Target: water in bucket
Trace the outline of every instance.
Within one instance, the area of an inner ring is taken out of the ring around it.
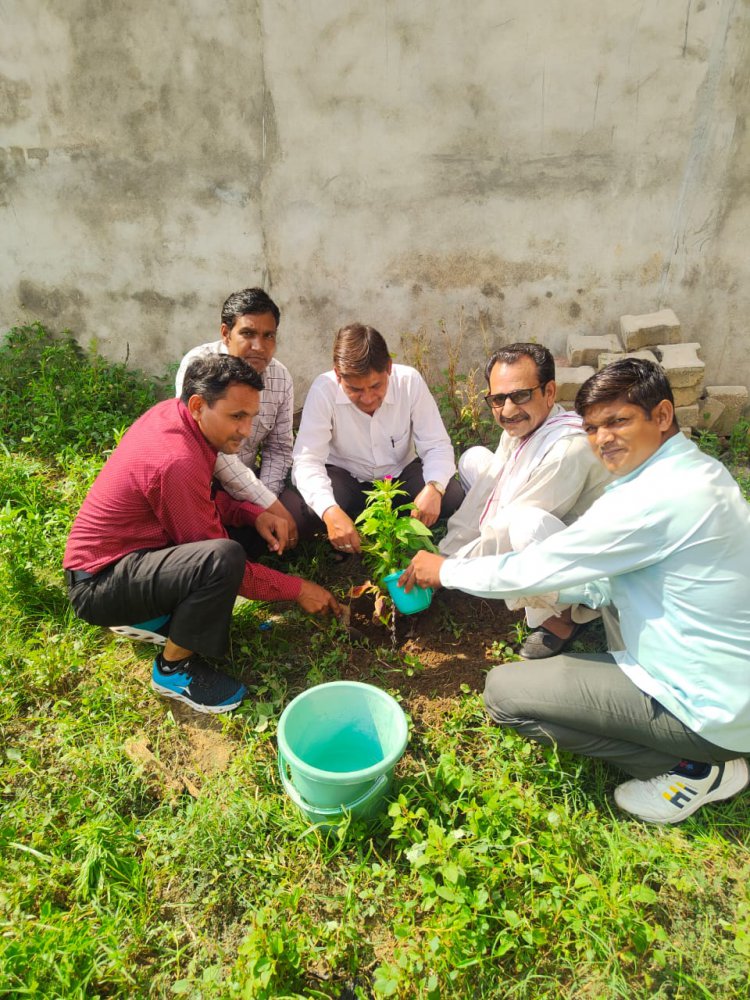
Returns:
[[[332,739],[310,748],[305,755],[305,760],[312,766],[324,771],[344,773],[369,768],[381,762],[383,758],[383,752],[379,740],[366,733],[353,733],[347,729],[334,735]]]

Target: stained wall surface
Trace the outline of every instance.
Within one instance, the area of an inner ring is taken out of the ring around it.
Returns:
[[[745,329],[749,314],[750,142],[746,128],[750,71],[750,4],[745,0],[584,0],[537,3],[503,0],[187,0],[157,5],[137,0],[1,0],[0,13],[0,328],[38,319],[55,331],[69,326],[85,345],[94,340],[108,356],[160,371],[191,346],[218,336],[219,308],[226,293],[249,284],[264,284],[283,309],[279,355],[294,371],[301,396],[313,375],[329,366],[332,332],[355,318],[381,328],[398,356],[402,334],[424,327],[440,352],[440,323],[453,335],[463,326],[465,360],[481,359],[489,345],[534,338],[563,354],[568,332],[613,333],[621,315],[672,306],[682,321],[685,339],[701,340],[710,383],[750,384],[750,360]]]

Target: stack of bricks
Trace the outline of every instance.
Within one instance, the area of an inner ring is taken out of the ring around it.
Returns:
[[[748,402],[748,389],[744,386],[704,386],[705,364],[700,358],[701,345],[696,342],[682,343],[680,321],[670,308],[655,313],[636,316],[627,315],[620,318],[620,336],[614,334],[602,336],[570,334],[567,343],[567,359],[556,359],[557,377],[557,400],[567,409],[571,409],[578,389],[586,379],[611,362],[624,358],[645,358],[659,363],[665,369],[674,395],[677,419],[682,429],[689,435],[693,430],[709,430],[720,435],[729,434]]]

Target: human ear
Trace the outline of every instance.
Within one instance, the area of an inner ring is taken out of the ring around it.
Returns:
[[[674,406],[670,401],[665,399],[658,403],[652,412],[652,419],[656,420],[658,427],[660,431],[666,431],[672,426],[674,419]]]
[[[187,404],[188,409],[192,417],[199,423],[205,401],[200,395],[195,394],[189,397]]]

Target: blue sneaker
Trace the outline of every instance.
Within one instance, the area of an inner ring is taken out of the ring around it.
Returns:
[[[163,696],[184,702],[197,712],[216,714],[227,712],[237,708],[247,694],[246,688],[235,679],[209,666],[197,654],[193,654],[188,660],[183,662],[178,670],[168,672],[163,670],[160,657],[155,658],[153,665],[151,685],[154,691]]]
[[[158,645],[164,645],[168,637],[169,627],[171,619],[171,615],[166,615],[135,625],[128,625],[112,627],[109,629],[114,633],[132,639],[148,641]]]

